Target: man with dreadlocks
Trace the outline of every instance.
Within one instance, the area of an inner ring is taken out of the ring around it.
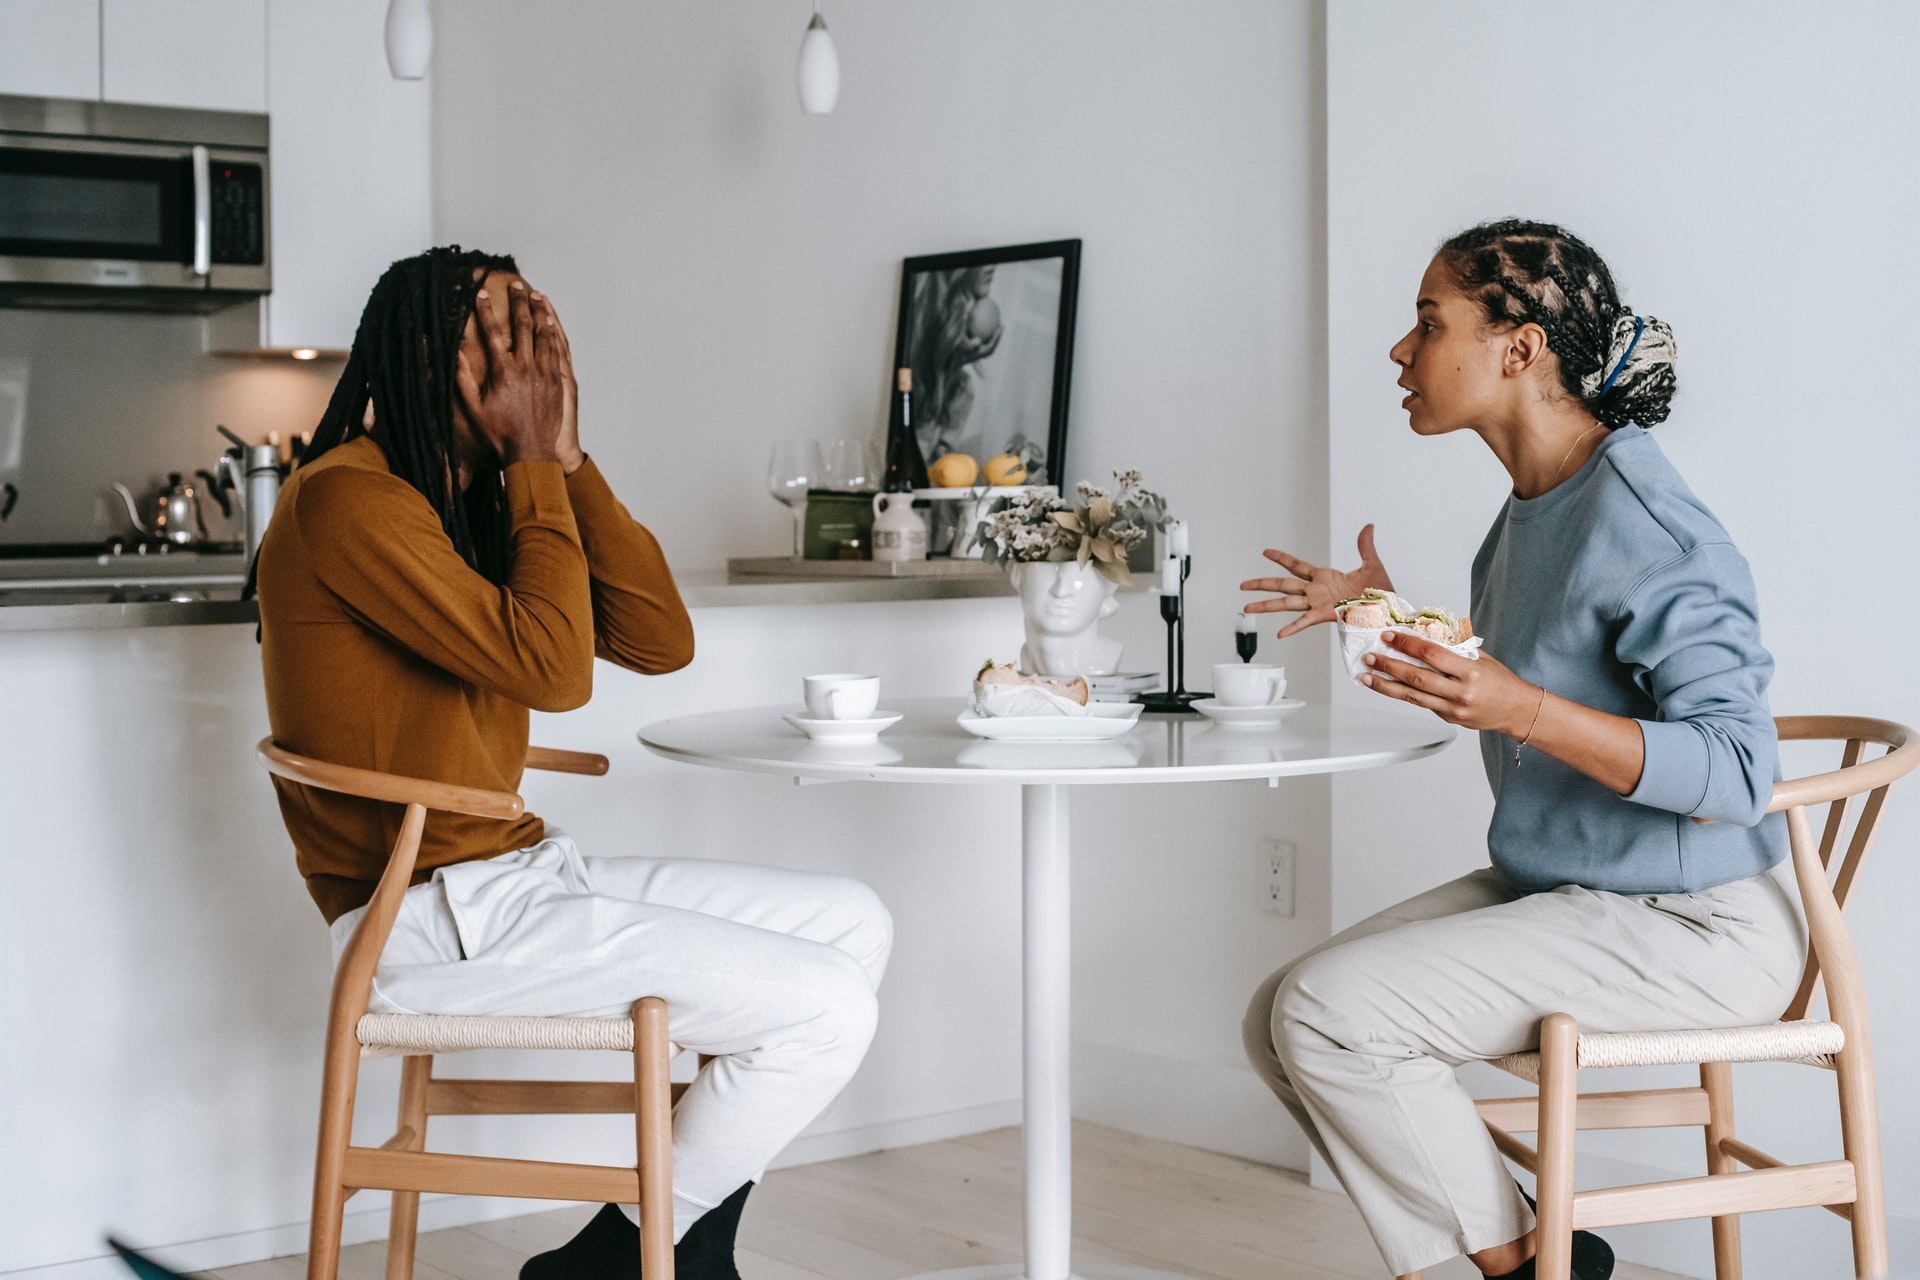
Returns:
[[[373,289],[343,373],[306,455],[283,492],[256,562],[264,669],[272,737],[286,749],[339,764],[496,791],[518,790],[532,710],[565,711],[588,702],[596,656],[643,674],[670,672],[692,661],[692,627],[656,539],[630,516],[580,446],[569,344],[551,302],[522,280],[512,259],[442,248],[393,264]],[[707,860],[583,856],[571,838],[530,813],[511,823],[433,812],[426,821],[417,871],[375,975],[371,1007],[380,1012],[601,1016],[621,1013],[645,994],[666,999],[675,1043],[713,1056],[677,1107],[673,1149],[676,1267],[683,1280],[735,1280],[733,1236],[748,1190],[772,1158],[840,1091],[863,1057],[876,1023],[876,993],[891,946],[891,919],[870,888],[845,879]],[[363,914],[398,829],[398,808],[274,779],[282,812],[310,893],[329,922],[336,958]],[[639,1280],[637,1213],[610,1204],[568,1245],[528,1260],[522,1280]]]

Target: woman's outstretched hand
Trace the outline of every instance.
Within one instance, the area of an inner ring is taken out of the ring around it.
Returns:
[[[1391,630],[1382,633],[1382,643],[1427,665],[1428,669],[1384,655],[1369,654],[1365,662],[1374,670],[1361,678],[1376,693],[1428,709],[1450,724],[1474,730],[1490,730],[1504,733],[1518,741],[1528,736],[1545,695],[1541,688],[1524,680],[1482,650],[1476,661],[1418,636]]]
[[[1334,621],[1334,605],[1369,589],[1393,590],[1392,583],[1374,548],[1373,525],[1368,523],[1358,534],[1359,568],[1342,572],[1326,566],[1317,566],[1279,549],[1267,549],[1262,553],[1294,576],[1251,579],[1241,584],[1241,590],[1278,593],[1278,598],[1251,602],[1243,608],[1246,613],[1291,612],[1303,614],[1278,631],[1278,638],[1285,638],[1319,623]]]

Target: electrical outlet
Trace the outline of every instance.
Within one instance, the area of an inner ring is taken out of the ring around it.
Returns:
[[[1280,917],[1292,917],[1294,913],[1294,867],[1296,847],[1292,841],[1269,837],[1261,843],[1260,864],[1261,873],[1260,894],[1261,910]]]

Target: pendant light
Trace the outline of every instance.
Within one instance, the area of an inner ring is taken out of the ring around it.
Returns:
[[[800,102],[804,112],[810,115],[831,115],[836,103],[840,85],[840,73],[837,53],[823,18],[816,7],[803,39],[798,58],[797,81]]]
[[[433,31],[427,0],[390,0],[385,22],[385,46],[388,64],[393,78],[401,80],[419,80],[425,77],[432,51]]]

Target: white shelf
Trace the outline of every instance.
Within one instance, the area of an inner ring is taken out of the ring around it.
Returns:
[[[914,499],[945,500],[960,500],[981,497],[1023,497],[1036,493],[1058,494],[1057,485],[1011,485],[961,488],[922,488],[912,490]]]

